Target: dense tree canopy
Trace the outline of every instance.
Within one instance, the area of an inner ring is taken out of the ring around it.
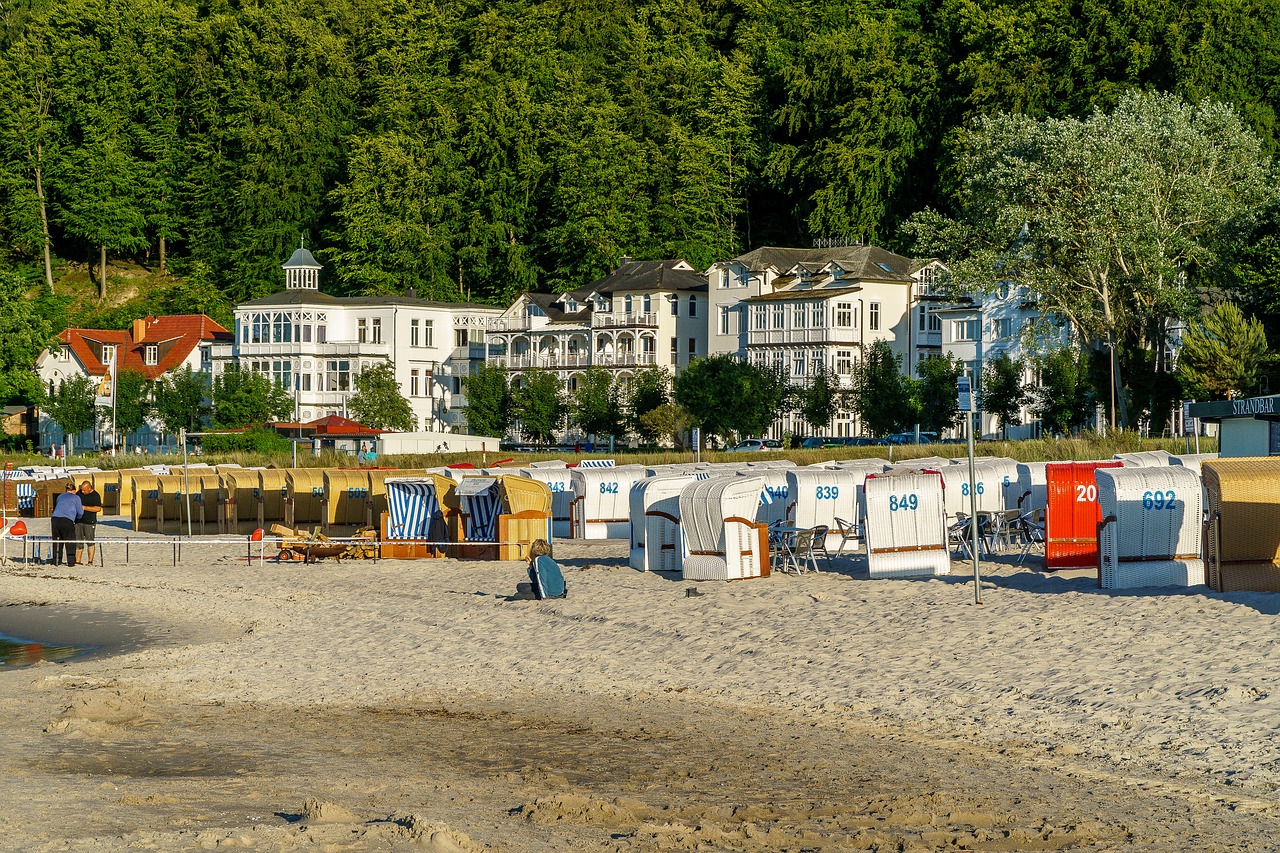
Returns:
[[[56,256],[101,266],[103,257],[128,257],[185,275],[201,263],[205,280],[233,302],[275,288],[279,262],[305,235],[345,291],[504,301],[522,289],[579,286],[615,266],[619,257],[684,257],[699,267],[761,244],[806,245],[815,239],[866,239],[899,249],[898,223],[928,205],[945,212],[963,208],[970,196],[953,165],[983,150],[970,121],[1003,113],[1085,123],[1094,108],[1112,109],[1130,90],[1155,90],[1234,106],[1267,154],[1276,150],[1280,15],[1247,0],[1089,4],[1011,0],[767,0],[750,4],[532,0],[489,4],[452,0],[427,5],[357,0],[215,4],[145,0],[35,0],[4,9],[0,33],[0,264],[52,280]],[[1131,145],[1134,155],[1159,155],[1168,145]]]

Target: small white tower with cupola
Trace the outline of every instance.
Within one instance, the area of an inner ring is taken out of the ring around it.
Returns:
[[[319,273],[321,266],[304,246],[300,246],[282,267],[286,274],[286,290],[305,290],[318,291],[319,283]]]

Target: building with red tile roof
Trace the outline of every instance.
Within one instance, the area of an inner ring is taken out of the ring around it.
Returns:
[[[140,318],[127,330],[86,329],[74,328],[59,333],[61,348],[44,350],[36,361],[35,370],[46,385],[55,386],[77,376],[88,376],[99,385],[99,403],[109,407],[112,387],[108,376],[129,371],[140,373],[149,380],[155,380],[172,371],[190,367],[193,371],[211,373],[212,347],[216,344],[229,346],[235,341],[232,332],[202,313]],[[62,430],[47,418],[41,418],[41,445],[63,442]],[[136,436],[138,441],[155,444],[155,436],[144,428],[145,435]],[[78,437],[77,442],[84,445],[84,438]]]

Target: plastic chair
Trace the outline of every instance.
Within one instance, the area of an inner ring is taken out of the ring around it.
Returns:
[[[796,574],[803,574],[811,569],[815,572],[819,571],[816,561],[814,540],[819,527],[795,531],[795,535],[784,542],[789,551],[789,560],[794,569]]]
[[[962,513],[957,513],[955,521],[950,524],[947,530],[949,544],[952,550],[959,550],[961,559],[972,559],[972,528],[969,516]]]

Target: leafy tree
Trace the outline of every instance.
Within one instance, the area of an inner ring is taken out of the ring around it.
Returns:
[[[839,376],[824,366],[819,366],[813,372],[808,381],[797,393],[797,411],[806,422],[817,432],[826,432],[835,416],[845,407],[845,393],[840,384]]]
[[[919,409],[919,422],[922,429],[940,434],[955,427],[962,417],[958,407],[957,381],[964,371],[964,363],[949,355],[934,355],[921,360],[916,367],[920,378],[916,386]]]
[[[978,400],[980,410],[995,417],[999,423],[1003,436],[1007,439],[1007,427],[1011,424],[1016,425],[1021,423],[1021,410],[1030,401],[1030,393],[1023,381],[1023,363],[1021,359],[1014,359],[1006,352],[1002,352],[987,360],[983,367]]]
[[[1014,279],[1038,298],[1042,312],[1066,318],[1088,339],[1106,342],[1116,379],[1120,420],[1129,422],[1118,348],[1128,340],[1145,350],[1162,346],[1159,336],[1167,316],[1185,316],[1191,309],[1193,279],[1235,235],[1248,232],[1276,192],[1271,170],[1257,138],[1230,107],[1206,101],[1192,107],[1176,96],[1134,91],[1123,94],[1113,112],[1099,110],[1086,119],[1036,119],[1012,114],[980,118],[959,155],[961,214],[954,220],[927,210],[909,223],[923,252],[950,258],[955,281],[988,289]]]
[[[412,410],[396,379],[394,366],[388,362],[382,362],[362,371],[355,378],[355,392],[348,401],[347,408],[352,417],[363,424],[374,428],[407,432],[413,431],[416,425]]]
[[[522,383],[512,388],[512,403],[513,415],[519,424],[522,434],[535,441],[550,443],[556,430],[562,428],[566,410],[562,385],[554,373],[542,370],[529,370],[522,376]]]
[[[1183,338],[1177,365],[1177,375],[1189,397],[1196,398],[1231,398],[1238,394],[1245,394],[1255,388],[1268,359],[1268,347],[1265,331],[1259,319],[1246,317],[1236,304],[1224,301],[1189,326]]]
[[[467,402],[466,413],[468,428],[472,434],[501,437],[506,435],[512,419],[512,395],[508,383],[506,371],[502,368],[482,363],[474,374],[464,377],[463,384]]]
[[[0,342],[0,400],[7,404],[37,404],[43,400],[45,391],[38,376],[31,370],[43,349],[59,346],[55,336],[50,301],[44,297],[33,300],[21,279],[16,273],[0,271]]]
[[[644,441],[653,441],[665,432],[651,430],[645,417],[648,413],[670,403],[671,375],[666,368],[654,366],[637,371],[633,376],[627,410],[630,428]]]
[[[58,387],[51,390],[44,405],[45,411],[61,428],[64,434],[70,437],[92,428],[96,422],[97,414],[94,403],[96,383],[87,376],[82,374],[64,380]]]
[[[263,427],[255,426],[243,432],[216,434],[210,434],[203,437],[202,444],[205,451],[209,453],[238,452],[249,452],[269,454],[289,454],[292,450],[292,443],[274,430]]]
[[[716,355],[694,361],[675,378],[675,400],[707,434],[719,435],[727,441],[734,436],[762,434],[789,405],[789,383],[779,371],[735,359],[728,355]]]
[[[206,401],[211,393],[207,374],[194,371],[188,366],[180,370],[171,372],[161,377],[153,386],[153,395],[156,415],[166,433],[176,434],[184,429],[189,432],[200,431],[212,410]]]
[[[116,433],[126,435],[142,427],[155,408],[151,398],[151,384],[142,373],[132,370],[125,370],[118,373],[115,380],[115,402],[114,413]],[[104,417],[109,420],[113,414],[108,410]]]
[[[623,431],[624,411],[619,384],[614,380],[611,372],[601,367],[590,367],[584,373],[571,400],[571,418],[574,424],[586,434],[593,436],[617,436]]]
[[[216,287],[210,270],[206,262],[198,261],[192,263],[184,276],[176,279],[171,284],[151,296],[157,302],[152,312],[170,315],[193,314],[205,314],[228,329],[234,328],[234,307],[227,294]]]
[[[878,340],[868,349],[855,378],[854,405],[863,426],[877,437],[905,430],[917,422],[919,411],[915,398],[914,381],[901,373],[901,358],[892,349],[888,341]]]
[[[292,394],[266,375],[247,369],[235,364],[229,364],[213,381],[212,393],[213,411],[213,425],[220,429],[237,428],[253,424],[264,424],[269,421],[288,418],[293,414],[295,406]]]
[[[1067,435],[1085,424],[1092,413],[1096,402],[1088,376],[1088,366],[1085,354],[1068,347],[1061,347],[1041,356],[1039,360],[1039,381],[1033,396],[1032,409],[1047,430],[1062,435]]]
[[[640,417],[647,435],[669,439],[673,445],[682,448],[686,447],[684,438],[695,424],[691,415],[680,406],[670,403],[665,403],[646,412]]]

